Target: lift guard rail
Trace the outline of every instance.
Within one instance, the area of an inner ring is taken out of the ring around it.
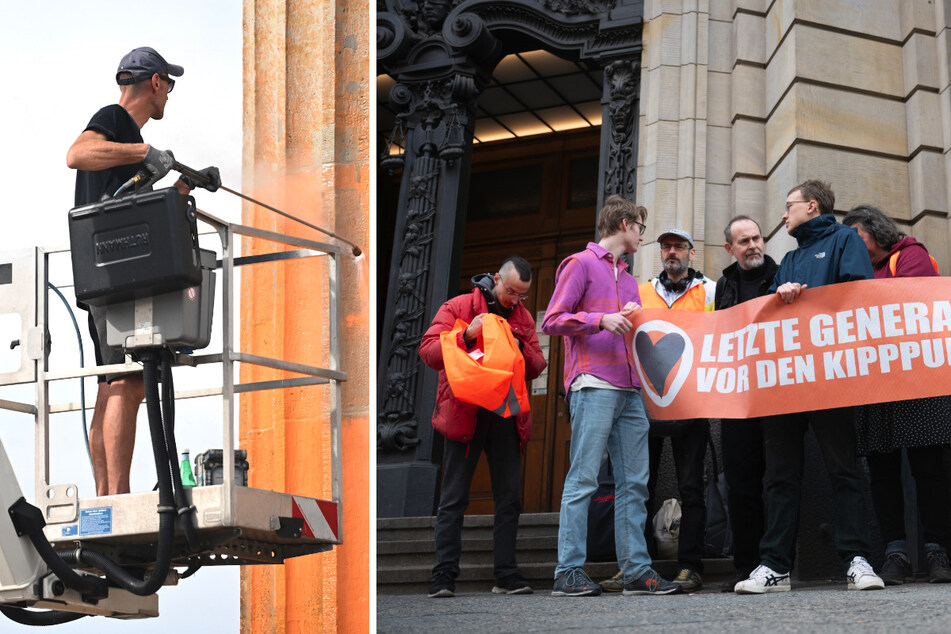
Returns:
[[[222,437],[223,481],[220,485],[191,488],[191,501],[198,509],[198,527],[204,550],[196,555],[176,559],[174,563],[231,564],[280,563],[286,558],[326,550],[342,542],[340,384],[348,375],[341,370],[339,300],[341,247],[234,223],[228,223],[198,209],[199,220],[212,228],[220,240],[222,255],[215,268],[221,271],[221,353],[208,354],[176,354],[176,365],[221,364],[221,387],[176,391],[175,399],[222,396]],[[109,373],[140,372],[141,364],[133,363],[50,371],[47,337],[49,255],[66,251],[35,248],[29,256],[0,264],[0,284],[10,268],[11,286],[0,298],[0,313],[17,312],[21,319],[21,365],[19,371],[0,374],[0,386],[35,382],[35,400],[33,404],[0,399],[0,409],[34,415],[35,421],[35,497],[47,523],[45,534],[59,548],[80,542],[123,560],[142,558],[148,551],[157,526],[154,492],[80,499],[76,485],[50,483],[50,414],[81,410],[80,402],[49,403],[50,382]],[[234,395],[256,391],[330,383],[331,501],[238,486],[235,478]],[[235,267],[311,257],[326,257],[328,272],[329,367],[325,368],[237,351],[234,343]],[[303,376],[246,383],[236,382],[235,363],[266,367]],[[236,236],[271,241],[294,249],[236,258]],[[83,532],[79,520],[86,512],[110,508],[109,532]],[[28,294],[23,287],[31,279],[34,286]],[[31,261],[34,271],[24,271]]]

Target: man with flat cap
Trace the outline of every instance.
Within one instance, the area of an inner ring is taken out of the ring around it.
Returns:
[[[85,205],[113,196],[121,186],[141,172],[145,175],[142,189],[169,173],[174,161],[171,152],[159,150],[144,142],[140,130],[151,119],[162,120],[168,97],[175,84],[173,77],[181,77],[185,71],[182,66],[169,63],[151,47],[139,47],[126,54],[120,62],[116,75],[120,91],[119,103],[103,107],[92,118],[67,152],[67,165],[76,171],[75,206]],[[92,456],[97,495],[128,493],[137,411],[145,393],[141,374],[110,375],[99,376],[99,390],[89,433],[90,451]],[[97,365],[121,364],[126,360],[122,347],[106,345],[105,307],[82,306],[90,312],[89,325],[95,348]],[[198,185],[213,192],[221,185],[217,167],[210,167],[200,172],[209,180],[202,185],[183,176],[174,184],[183,195]]]
[[[705,546],[705,527],[706,511],[704,499],[703,469],[710,423],[705,419],[695,419],[672,421],[658,421],[650,418],[649,452],[650,462],[648,513],[653,512],[657,476],[665,437],[670,438],[682,509],[678,549],[679,574],[672,581],[681,586],[684,592],[694,592],[702,587],[702,557]],[[690,233],[678,228],[672,228],[657,237],[663,269],[658,276],[640,285],[639,292],[643,308],[666,308],[674,310],[713,311],[715,302],[715,283],[690,266],[697,254]]]

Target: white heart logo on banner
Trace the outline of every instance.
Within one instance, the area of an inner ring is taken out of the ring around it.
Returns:
[[[685,332],[675,325],[665,321],[653,320],[643,324],[636,329],[633,339],[635,366],[642,384],[642,389],[657,406],[665,407],[671,404],[686,380],[691,370],[693,357],[693,346]],[[670,373],[680,363],[673,381],[665,391]],[[664,336],[655,342],[648,333],[663,333]]]

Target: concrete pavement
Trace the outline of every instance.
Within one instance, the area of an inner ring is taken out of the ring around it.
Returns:
[[[791,592],[743,596],[718,592],[715,586],[690,595],[624,597],[617,594],[606,594],[599,597],[558,598],[550,596],[550,589],[539,589],[532,595],[494,595],[489,592],[462,592],[453,598],[431,599],[424,594],[404,595],[381,595],[377,597],[377,632],[394,633],[429,631],[457,634],[465,632],[496,633],[523,632],[619,632],[645,628],[652,632],[688,632],[719,633],[752,632],[774,634],[793,632],[859,632],[866,634],[884,632],[951,633],[951,584],[927,584],[922,581],[875,591],[847,591],[845,581],[795,585]]]

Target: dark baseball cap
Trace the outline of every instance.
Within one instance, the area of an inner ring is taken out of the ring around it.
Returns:
[[[183,67],[169,63],[154,49],[150,47],[139,47],[126,54],[120,62],[116,76],[117,83],[121,85],[133,84],[150,79],[156,73],[179,77],[183,75],[184,71]],[[120,79],[119,75],[123,73],[131,73],[131,77]]]

